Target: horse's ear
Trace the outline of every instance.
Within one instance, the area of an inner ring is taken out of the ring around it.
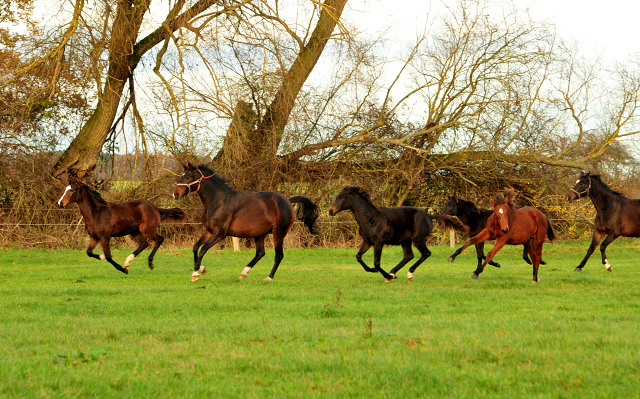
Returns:
[[[587,176],[589,174],[583,171],[581,171],[579,178],[582,178]]]
[[[497,204],[495,200],[494,199],[490,199],[491,206],[492,205],[495,209],[495,207]]]
[[[185,163],[180,162],[181,165],[185,171],[188,169],[187,165],[183,164]]]
[[[191,164],[189,160],[187,163],[187,167],[190,169],[194,169],[195,168],[194,165]]]

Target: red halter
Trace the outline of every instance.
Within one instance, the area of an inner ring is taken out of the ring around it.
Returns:
[[[199,179],[194,181],[190,183],[177,183],[177,186],[187,186],[188,190],[187,195],[191,193],[191,186],[194,184],[198,184],[198,188],[193,192],[198,192],[200,188],[200,183],[204,180],[211,178],[211,177],[215,175],[213,174],[209,176],[204,176],[202,172],[198,169],[195,169],[202,175]]]

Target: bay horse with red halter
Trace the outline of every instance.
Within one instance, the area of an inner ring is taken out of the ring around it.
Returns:
[[[203,257],[210,248],[228,236],[243,238],[253,238],[256,245],[256,254],[239,276],[240,280],[246,278],[253,267],[265,254],[265,237],[272,233],[275,252],[275,261],[271,273],[265,280],[272,281],[284,256],[283,249],[283,240],[291,227],[296,216],[306,225],[311,234],[318,235],[320,230],[315,222],[319,215],[319,208],[308,198],[301,196],[292,197],[288,199],[279,193],[271,192],[239,192],[227,186],[225,180],[215,174],[213,170],[205,165],[194,166],[189,163],[183,166],[184,171],[173,193],[174,198],[178,199],[192,193],[198,194],[204,206],[203,223],[205,230],[193,246],[194,262],[194,270],[192,274],[192,281],[197,281],[200,277],[199,273],[206,274],[206,269],[202,264]],[[294,213],[292,203],[298,203],[298,210]]]
[[[491,239],[495,239],[497,244],[487,253],[485,261],[477,267],[472,276],[476,280],[488,262],[491,262],[496,253],[505,245],[523,245],[531,258],[533,266],[533,283],[539,282],[538,271],[541,260],[543,244],[546,236],[552,241],[555,237],[552,227],[546,216],[537,209],[528,207],[517,208],[514,204],[515,193],[514,189],[507,189],[503,192],[490,201],[494,208],[494,213],[488,218],[486,227],[479,233],[470,239],[449,258],[449,262],[453,262],[462,251],[471,245]]]
[[[574,271],[580,272],[600,242],[604,238],[600,247],[602,263],[608,271],[612,271],[612,267],[609,262],[606,255],[606,247],[619,237],[640,237],[640,200],[627,198],[620,193],[612,190],[601,180],[600,176],[583,172],[567,195],[567,200],[571,201],[589,196],[596,210],[592,241],[587,251],[586,255]]]
[[[154,241],[154,246],[148,258],[148,265],[150,269],[154,268],[153,257],[165,238],[155,232],[161,220],[184,221],[187,216],[180,208],[164,209],[160,208],[148,201],[143,199],[120,203],[113,203],[105,201],[98,192],[82,182],[72,179],[58,202],[59,206],[64,207],[71,203],[77,203],[85,224],[86,230],[90,237],[89,243],[86,252],[88,256],[100,260],[105,259],[121,272],[128,274],[130,263],[137,255],[149,246],[147,239]],[[110,238],[126,236],[127,234],[138,244],[138,248],[127,257],[123,267],[112,259],[110,248]],[[97,255],[92,252],[99,242],[105,255]]]
[[[337,196],[328,213],[333,216],[344,210],[351,210],[359,226],[359,234],[363,239],[356,257],[357,261],[361,264],[366,272],[379,273],[384,277],[386,283],[397,278],[396,273],[410,261],[414,258],[412,244],[417,248],[421,256],[410,268],[407,274],[408,282],[413,280],[413,274],[419,265],[425,261],[431,254],[426,245],[426,241],[433,229],[433,220],[437,220],[442,224],[460,231],[466,231],[461,222],[449,215],[430,215],[422,209],[408,206],[387,208],[378,206],[372,202],[369,192],[359,187],[346,186]],[[384,245],[401,245],[404,252],[404,259],[388,273],[381,268],[381,255]],[[370,247],[374,247],[374,268],[370,267],[362,260],[362,256]]]

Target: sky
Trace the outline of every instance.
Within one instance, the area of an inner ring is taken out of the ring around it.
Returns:
[[[529,5],[530,13],[535,19],[555,23],[561,36],[567,39],[577,39],[587,52],[602,52],[605,57],[621,61],[633,53],[640,53],[640,34],[638,34],[638,16],[640,16],[640,2],[631,0],[609,0],[605,1],[581,0],[529,0],[525,1],[513,0],[520,6]],[[363,26],[377,27],[391,24],[395,25],[394,34],[398,36],[415,35],[417,26],[423,25],[427,15],[435,16],[443,8],[443,4],[454,4],[453,0],[442,1],[438,0],[357,0],[348,2],[352,12],[363,11],[359,23]]]

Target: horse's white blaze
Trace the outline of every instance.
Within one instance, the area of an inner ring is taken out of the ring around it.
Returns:
[[[134,254],[130,254],[126,259],[124,265],[125,267],[129,267],[129,266],[131,262],[135,257],[135,255]]]
[[[246,276],[251,270],[251,268],[247,266],[247,267],[244,268],[241,274],[242,275]]]
[[[63,194],[59,200],[58,203],[58,205],[62,206],[62,201],[65,196],[69,190],[72,190],[71,186],[69,184],[65,189],[65,190]]]
[[[576,180],[575,184],[574,185],[574,186],[578,184],[580,181],[581,180]]]
[[[502,213],[500,214],[504,213],[503,210],[504,209],[499,209],[499,213]]]
[[[105,260],[106,258],[106,256],[102,254],[100,255],[99,256],[100,260]]]

